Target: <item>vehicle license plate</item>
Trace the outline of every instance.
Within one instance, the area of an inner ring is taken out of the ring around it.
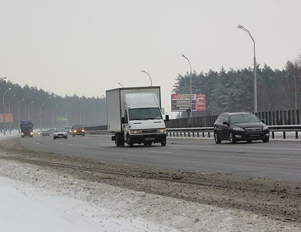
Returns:
[[[148,137],[144,139],[147,141],[151,141],[156,139],[153,137]]]

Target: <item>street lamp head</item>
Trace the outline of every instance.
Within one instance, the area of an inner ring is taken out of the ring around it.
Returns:
[[[187,57],[183,54],[180,55],[185,58]]]
[[[245,28],[241,25],[238,25],[237,27],[238,29],[242,29]]]
[[[145,73],[147,71],[144,70],[142,70],[140,71]]]

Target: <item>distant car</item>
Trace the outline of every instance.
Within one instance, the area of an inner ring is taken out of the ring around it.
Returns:
[[[72,136],[74,137],[76,135],[80,135],[85,136],[85,129],[83,125],[73,125],[71,131],[72,129]]]
[[[58,130],[54,131],[53,136],[54,141],[55,139],[62,138],[67,139],[68,135],[67,137],[67,132],[63,129],[56,129]]]
[[[50,131],[48,130],[43,130],[41,133],[42,136],[50,136]]]
[[[72,134],[72,130],[70,126],[65,126],[62,128],[65,129],[65,130],[69,136],[70,135]]]
[[[222,113],[217,119],[214,124],[214,137],[216,144],[220,144],[222,140],[228,140],[233,144],[239,141],[245,141],[250,142],[253,140],[261,140],[266,143],[269,142],[269,127],[265,124],[252,113],[250,112],[234,112],[232,113]]]

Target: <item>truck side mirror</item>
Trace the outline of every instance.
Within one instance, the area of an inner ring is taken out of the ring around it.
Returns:
[[[169,115],[165,115],[165,121],[169,121]]]
[[[125,117],[122,117],[121,120],[122,123],[126,123],[126,121]]]

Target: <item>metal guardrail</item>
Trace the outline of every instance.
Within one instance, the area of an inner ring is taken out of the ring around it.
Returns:
[[[213,137],[214,127],[200,127],[196,128],[167,128],[167,133],[169,137],[199,137],[208,138]],[[293,138],[296,139],[300,138],[299,137],[299,133],[301,132],[301,125],[286,125],[282,126],[278,125],[279,126],[269,126],[270,132],[270,138],[274,139],[281,134],[282,139],[286,139],[288,137],[288,133],[292,138],[292,133],[294,134]]]
[[[208,138],[213,138],[214,127],[199,127],[195,128],[168,128],[166,129],[168,137],[175,137]],[[280,125],[276,126],[269,126],[270,132],[270,137],[271,139],[280,138],[285,139],[290,138],[299,139],[299,133],[301,133],[301,125]],[[86,133],[92,135],[111,135],[111,133],[105,129],[95,129],[93,130],[87,130]]]

